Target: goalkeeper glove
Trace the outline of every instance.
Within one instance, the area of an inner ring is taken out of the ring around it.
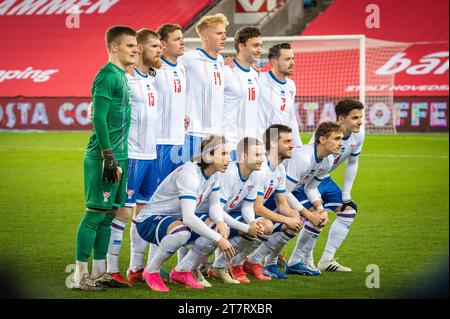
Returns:
[[[117,162],[114,157],[114,153],[113,153],[112,149],[107,149],[103,151],[102,152],[103,161],[102,170],[102,180],[108,183],[114,183],[120,181],[122,170]]]

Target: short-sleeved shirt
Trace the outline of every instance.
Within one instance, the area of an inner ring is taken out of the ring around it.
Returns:
[[[300,147],[294,148],[292,156],[290,159],[284,161],[286,168],[287,190],[292,191],[298,189],[303,186],[306,187],[315,179],[319,182],[325,178],[331,169],[333,162],[333,155],[329,155],[319,161],[317,154],[317,144],[307,144]]]
[[[157,107],[158,105],[158,117],[157,144],[176,145],[183,145],[185,136],[184,120],[186,113],[186,105],[187,101],[186,88],[186,78],[184,64],[178,63],[174,64],[161,57],[163,62],[161,68],[157,70],[157,73],[154,84],[158,94]]]
[[[291,127],[293,131],[294,146],[299,146],[303,144],[300,138],[298,124],[295,112],[295,106],[296,86],[294,81],[288,78],[284,81],[279,81],[271,71],[263,73],[259,75],[259,90],[260,88],[259,103],[258,116],[260,135],[262,135],[266,129],[268,127],[273,124],[282,124]]]
[[[97,97],[101,97],[111,101],[107,119],[109,132],[109,138],[116,160],[126,160],[128,157],[128,151],[127,142],[129,131],[131,114],[130,99],[131,95],[126,76],[124,71],[109,61],[104,67],[100,69],[96,76],[92,86],[91,92],[93,101]],[[102,159],[101,152],[101,148],[99,144],[95,126],[86,149],[85,157],[89,159]]]
[[[252,68],[246,69],[239,65],[237,61],[234,61],[235,66],[232,68],[225,66],[225,97],[223,119],[223,135],[227,138],[230,149],[235,150],[238,143],[243,137],[258,137],[258,123],[257,119],[259,90],[258,83],[258,73]]]
[[[130,130],[128,140],[128,146],[129,158],[135,159],[146,160],[156,159],[157,155],[156,150],[156,137],[158,124],[157,93],[154,87],[154,78],[147,73],[143,74],[139,70],[135,69],[135,75],[126,74],[131,92],[131,119]]]
[[[269,160],[266,155],[260,171],[261,178],[260,183],[258,189],[258,196],[263,196],[265,202],[275,193],[286,193],[286,174],[284,165],[280,164],[275,167],[272,166]]]
[[[217,135],[222,133],[223,119],[224,91],[225,84],[224,73],[224,58],[219,54],[215,59],[202,49],[198,49],[187,52],[182,56],[178,58],[178,62],[184,66],[186,72],[187,92],[187,114],[190,118],[190,124],[188,128],[187,133],[194,136],[204,137],[213,134]]]
[[[362,125],[359,133],[352,133],[348,136],[343,138],[343,144],[340,150],[339,154],[335,154],[332,168],[330,169],[330,173],[333,171],[341,164],[351,156],[356,157],[361,153],[365,137],[365,130]],[[312,144],[315,140],[315,131],[309,143]]]
[[[220,199],[224,207],[224,212],[233,212],[240,211],[242,206],[243,201],[254,202],[257,196],[257,190],[260,180],[259,171],[252,172],[248,178],[243,178],[240,171],[239,164],[236,162],[231,162],[226,172],[221,177],[221,188]]]

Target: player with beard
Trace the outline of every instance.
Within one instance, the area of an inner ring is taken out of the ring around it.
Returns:
[[[272,46],[269,50],[268,57],[271,67],[271,71],[260,74],[259,81],[259,103],[258,116],[260,135],[264,134],[264,132],[271,124],[282,124],[288,126],[292,129],[292,134],[295,147],[303,144],[300,138],[299,128],[295,113],[295,106],[296,86],[294,81],[287,77],[292,76],[295,64],[294,59],[294,53],[289,43],[282,43]]]
[[[107,258],[107,272],[116,280],[128,286],[132,285],[120,274],[118,257],[122,245],[123,231],[131,216],[134,207],[137,215],[149,200],[157,186],[157,173],[158,167],[156,147],[157,125],[158,120],[157,113],[157,95],[154,86],[154,79],[149,73],[154,73],[154,70],[161,67],[161,46],[159,34],[148,29],[142,29],[137,32],[138,54],[136,63],[132,69],[127,69],[127,78],[131,93],[131,117],[130,132],[128,138],[128,150],[129,148],[127,194],[125,206],[119,209],[111,225],[111,234]]]
[[[286,188],[286,175],[285,168],[282,162],[292,157],[293,145],[292,129],[286,125],[278,124],[272,124],[264,133],[264,141],[266,149],[266,155],[265,164],[262,168],[263,178],[258,190],[258,196],[255,203],[255,213],[268,219],[274,223],[274,229],[272,235],[255,250],[249,255],[243,265],[243,270],[247,273],[260,275],[262,269],[265,275],[275,279],[284,279],[288,277],[277,269],[277,258],[288,241],[294,237],[298,233],[301,228],[305,218],[317,225],[321,223],[321,217],[304,208],[297,210],[292,209],[288,202]],[[263,270],[261,262],[265,257],[265,264]],[[240,269],[233,269],[233,273],[237,273]]]

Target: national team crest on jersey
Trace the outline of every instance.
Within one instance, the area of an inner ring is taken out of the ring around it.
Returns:
[[[247,190],[248,188],[248,192],[249,191],[253,189],[253,185],[248,185]]]
[[[248,84],[252,85],[250,84],[252,84],[252,80],[250,79],[248,79]]]
[[[173,73],[174,77],[178,77],[178,75],[177,71],[174,70]]]
[[[218,70],[219,69],[217,64],[214,64],[214,69]]]
[[[128,189],[127,191],[128,199],[132,199],[133,193],[134,195],[134,190],[132,189]]]
[[[111,192],[109,192],[103,191],[103,194],[104,202],[108,202],[109,197],[111,196]]]

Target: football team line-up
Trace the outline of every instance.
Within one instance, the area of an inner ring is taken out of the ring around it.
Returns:
[[[134,30],[126,26],[112,26],[105,32],[109,60],[99,71],[92,85],[92,103],[89,109],[94,127],[84,155],[84,185],[86,210],[77,230],[76,251],[76,269],[70,280],[69,288],[90,291],[99,291],[112,287],[131,287],[133,282],[145,281],[152,291],[167,292],[166,282],[170,280],[192,289],[203,289],[211,286],[210,281],[217,280],[227,284],[244,284],[254,280],[279,280],[291,275],[319,276],[323,271],[348,272],[352,270],[338,263],[334,255],[345,239],[357,212],[357,205],[352,201],[351,190],[358,170],[358,158],[364,139],[363,106],[360,102],[346,99],[335,104],[337,122],[323,122],[316,129],[309,143],[302,146],[294,108],[296,89],[294,81],[289,78],[293,73],[295,54],[288,43],[276,44],[269,49],[270,72],[261,72],[253,65],[260,58],[262,41],[260,30],[252,26],[240,28],[234,36],[235,58],[224,59],[220,54],[225,44],[228,19],[222,14],[203,17],[195,26],[201,41],[201,48],[184,53],[184,42],[181,26],[173,24],[162,24],[156,32],[148,29]],[[124,227],[131,221],[130,263],[125,278],[118,270]],[[328,225],[330,211],[337,215],[330,228],[326,247],[316,267],[312,257],[315,243],[323,228]],[[328,174],[346,161],[343,188],[339,187]],[[289,260],[280,260],[283,246],[298,235],[297,242]],[[170,272],[164,269],[164,263],[177,252],[178,263]],[[146,264],[143,258],[149,243],[150,249]],[[92,256],[92,271],[88,271],[88,260]],[[213,253],[214,263],[207,262]]]

